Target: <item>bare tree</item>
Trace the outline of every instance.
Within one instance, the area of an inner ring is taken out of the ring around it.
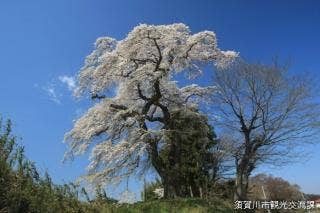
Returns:
[[[231,151],[235,159],[236,169],[236,187],[234,197],[235,200],[245,200],[247,197],[248,183],[249,177],[253,170],[261,163],[270,163],[274,165],[278,165],[291,162],[298,157],[298,155],[305,144],[311,142],[316,129],[319,125],[319,106],[314,97],[315,86],[309,78],[305,74],[301,75],[289,75],[288,70],[288,66],[280,66],[275,62],[271,65],[265,65],[257,63],[250,64],[240,60],[225,70],[216,70],[214,76],[214,83],[218,91],[213,96],[215,112],[217,112],[216,121],[229,136],[229,141],[232,146]]]

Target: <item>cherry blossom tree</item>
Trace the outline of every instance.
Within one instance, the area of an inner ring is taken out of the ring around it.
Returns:
[[[197,108],[203,98],[215,91],[215,87],[204,87],[193,84],[183,87],[179,87],[174,79],[175,75],[183,71],[188,78],[195,78],[202,74],[204,66],[212,64],[218,67],[226,67],[238,54],[232,51],[221,51],[217,46],[217,40],[213,31],[203,31],[193,35],[185,24],[160,25],[158,26],[141,24],[133,29],[126,38],[120,41],[107,37],[97,38],[95,45],[95,50],[86,58],[85,63],[78,76],[78,85],[75,93],[77,97],[90,95],[97,103],[75,122],[73,129],[65,134],[65,140],[71,149],[66,153],[67,157],[84,153],[92,147],[91,162],[88,168],[87,180],[92,183],[105,184],[118,182],[134,174],[143,173],[152,165],[162,179],[163,169],[159,154],[160,149],[165,142],[165,134],[170,130],[171,112],[177,110]],[[108,91],[117,88],[116,96],[108,96]],[[165,196],[169,196],[165,186]]]

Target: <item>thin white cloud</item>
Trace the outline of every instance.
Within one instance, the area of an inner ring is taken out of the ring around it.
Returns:
[[[75,89],[76,85],[74,77],[70,76],[62,75],[64,76],[60,76],[58,77],[59,81],[67,85],[68,89],[71,91],[73,91]]]
[[[55,102],[57,104],[61,104],[61,102],[59,96],[56,92],[54,87],[52,86],[54,85],[50,85],[47,87],[43,88],[47,93],[50,99],[51,100]]]
[[[38,82],[33,85],[35,88],[39,88],[43,90],[49,98],[50,100],[59,105],[63,103],[62,99],[70,95],[70,91],[72,94],[76,88],[76,82],[73,76],[62,75],[52,79],[51,81],[44,86],[39,86]]]

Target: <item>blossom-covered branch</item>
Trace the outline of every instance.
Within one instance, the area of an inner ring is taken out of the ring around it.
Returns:
[[[66,155],[83,154],[95,140],[100,142],[93,148],[89,170],[89,180],[96,182],[102,182],[118,180],[123,177],[128,176],[137,170],[143,161],[147,162],[151,159],[153,166],[156,167],[158,148],[157,144],[162,138],[164,132],[170,120],[170,112],[175,109],[186,107],[188,102],[198,103],[205,96],[215,91],[214,87],[202,87],[198,85],[189,85],[180,89],[173,79],[174,75],[180,72],[187,72],[189,77],[196,77],[202,73],[201,69],[202,65],[211,63],[220,67],[227,66],[238,54],[232,51],[222,51],[218,48],[215,33],[208,31],[192,34],[187,26],[183,24],[161,25],[157,26],[141,24],[133,29],[126,38],[120,41],[108,37],[98,38],[95,44],[95,50],[86,58],[84,67],[80,71],[78,77],[78,86],[75,93],[78,97],[88,94],[94,99],[101,100],[80,118],[76,121],[72,130],[66,134],[65,139],[71,149]],[[108,97],[106,91],[115,85],[119,88],[115,97]],[[159,125],[149,125],[155,122]]]

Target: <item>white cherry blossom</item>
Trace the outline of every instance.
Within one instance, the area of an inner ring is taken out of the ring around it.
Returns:
[[[189,76],[196,77],[202,73],[202,69],[209,64],[221,67],[227,66],[238,55],[234,51],[221,51],[218,47],[215,33],[211,31],[204,31],[192,34],[187,26],[183,24],[160,25],[159,26],[142,24],[133,29],[126,38],[120,41],[107,37],[98,38],[95,44],[95,50],[86,58],[84,66],[79,72],[77,86],[75,93],[77,97],[89,95],[94,99],[100,100],[75,122],[73,129],[65,135],[65,140],[71,149],[66,153],[66,157],[85,153],[92,145],[91,162],[88,168],[88,181],[96,183],[105,184],[123,179],[138,171],[146,169],[157,148],[152,147],[152,141],[160,141],[170,118],[170,111],[185,107],[191,102],[194,106],[201,101],[201,98],[215,91],[215,87],[203,87],[194,84],[180,88],[173,79],[178,72],[186,72]],[[107,97],[108,91],[116,85],[118,89],[115,97]]]

